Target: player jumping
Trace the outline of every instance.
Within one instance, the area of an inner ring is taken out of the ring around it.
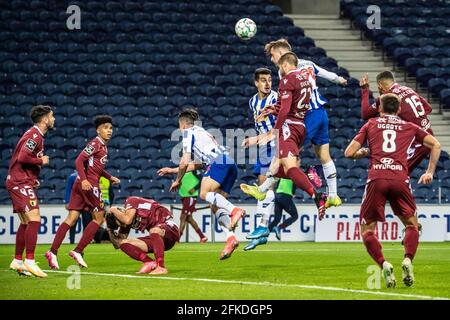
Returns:
[[[94,123],[98,136],[88,143],[84,149],[79,155],[75,161],[75,165],[78,176],[73,186],[68,207],[68,215],[57,231],[50,250],[44,253],[49,265],[52,269],[59,269],[59,265],[57,259],[57,252],[65,237],[67,232],[77,221],[81,212],[92,212],[93,219],[84,230],[80,241],[75,249],[69,252],[69,256],[73,258],[81,267],[88,267],[82,256],[83,251],[93,239],[97,231],[104,220],[105,211],[99,185],[99,179],[102,176],[108,179],[114,184],[119,184],[120,180],[107,172],[104,168],[107,161],[107,157],[108,153],[107,144],[111,138],[113,130],[112,118],[107,115],[101,115],[94,118]]]
[[[200,197],[203,200],[209,202],[212,206],[212,210],[216,215],[220,225],[226,229],[227,237],[227,243],[220,257],[221,260],[229,258],[235,249],[239,244],[233,232],[239,221],[245,214],[244,210],[233,205],[227,198],[237,177],[237,167],[233,160],[229,157],[225,147],[217,143],[213,136],[200,126],[195,125],[195,121],[199,120],[198,113],[193,109],[186,109],[179,114],[179,127],[183,134],[183,155],[179,164],[177,177],[170,187],[170,191],[175,191],[179,188],[182,179],[192,159],[198,163],[202,163],[208,166],[201,182]]]
[[[376,79],[378,88],[380,95],[387,93],[392,93],[397,95],[400,99],[400,109],[398,116],[405,121],[414,123],[433,136],[430,122],[427,116],[432,112],[431,105],[422,97],[409,87],[402,86],[395,82],[394,75],[389,71],[385,71],[378,74]],[[380,98],[375,99],[377,100],[370,106],[369,99],[370,92],[368,75],[367,74],[360,80],[361,92],[361,117],[366,120],[379,115]],[[423,159],[429,155],[430,149],[415,140],[409,147],[408,152],[408,169],[409,174],[418,166]]]
[[[35,191],[39,186],[39,182],[38,177],[42,166],[49,165],[49,157],[44,154],[44,136],[46,132],[54,127],[55,118],[52,110],[50,106],[39,105],[32,108],[30,116],[34,126],[25,132],[17,144],[10,161],[8,173],[6,181],[6,188],[12,201],[13,208],[13,212],[18,214],[21,222],[16,233],[15,258],[10,265],[10,269],[16,270],[19,275],[29,276],[32,274],[37,277],[43,278],[47,276],[40,268],[35,260],[35,250],[41,221],[39,206],[39,201]],[[26,253],[26,258],[23,262],[23,254],[24,248]]]
[[[287,52],[279,58],[278,62],[282,77],[279,84],[279,98],[280,108],[277,115],[277,119],[274,128],[267,134],[257,136],[256,139],[249,139],[248,145],[255,143],[262,144],[272,140],[278,135],[279,150],[277,155],[273,157],[265,182],[258,187],[242,184],[241,189],[246,193],[258,199],[264,199],[267,190],[274,185],[278,178],[284,178],[291,179],[297,187],[303,190],[307,193],[314,199],[318,209],[319,220],[323,220],[326,208],[327,194],[316,192],[313,186],[304,172],[299,169],[298,164],[299,153],[306,136],[306,132],[304,120],[306,114],[310,108],[309,102],[313,87],[308,78],[303,75],[301,71],[297,69],[298,59],[296,55],[292,52]]]
[[[347,80],[334,73],[321,68],[314,63],[308,60],[299,59],[297,67],[301,74],[309,79],[312,85],[312,90],[310,100],[310,109],[306,114],[304,121],[306,128],[306,140],[310,140],[316,154],[320,160],[327,183],[329,196],[325,207],[338,206],[343,203],[337,193],[337,175],[335,165],[330,155],[329,147],[328,116],[324,106],[328,101],[320,94],[316,82],[316,77],[322,77],[336,84],[347,85]],[[279,60],[282,55],[292,50],[289,43],[285,38],[267,43],[265,47],[265,53],[271,56],[271,61],[280,68]]]
[[[148,273],[154,275],[168,274],[164,261],[164,251],[170,250],[179,240],[180,234],[178,226],[173,222],[173,218],[170,211],[154,200],[137,197],[128,197],[125,202],[124,209],[115,207],[111,207],[106,218],[111,241],[116,249],[120,248],[125,253],[130,257],[144,263],[138,273],[143,274]],[[150,235],[134,239],[127,239],[130,228],[132,228],[142,232],[146,230],[150,233]],[[150,258],[146,253],[154,253],[155,260]],[[120,228],[117,235],[113,230]]]
[[[385,222],[385,205],[388,200],[394,213],[402,222],[406,228],[404,240],[405,255],[402,263],[403,281],[408,287],[414,283],[414,278],[412,261],[418,248],[419,236],[417,213],[415,200],[411,191],[407,154],[410,143],[414,140],[431,149],[431,155],[427,171],[419,179],[419,184],[431,184],[440,154],[440,144],[433,136],[411,122],[406,122],[398,117],[400,100],[395,94],[385,94],[380,97],[380,116],[369,120],[360,130],[345,151],[345,156],[349,158],[360,159],[370,154],[370,164],[368,178],[362,201],[360,219],[362,238],[369,254],[382,269],[387,288],[394,287],[396,283],[392,264],[385,260],[380,243],[375,235],[377,222]],[[368,148],[361,148],[367,140]]]

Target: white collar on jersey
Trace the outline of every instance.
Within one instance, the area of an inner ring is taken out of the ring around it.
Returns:
[[[40,129],[39,130],[39,126],[38,128],[35,124],[33,127],[37,129],[42,136],[44,136],[44,135]]]
[[[96,137],[104,146],[105,144],[102,139],[98,136]]]

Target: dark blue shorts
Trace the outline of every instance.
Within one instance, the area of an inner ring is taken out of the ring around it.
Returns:
[[[208,167],[204,175],[205,177],[209,177],[215,181],[220,184],[220,189],[229,195],[236,180],[238,175],[238,170],[237,166],[234,161],[227,157],[226,161],[222,161],[221,163],[214,162],[210,165]]]

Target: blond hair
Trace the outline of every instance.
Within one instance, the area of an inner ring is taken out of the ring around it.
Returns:
[[[273,41],[270,42],[266,44],[264,49],[267,55],[270,55],[272,49],[278,49],[283,48],[289,50],[287,51],[291,51],[292,50],[291,46],[287,40],[283,38]]]

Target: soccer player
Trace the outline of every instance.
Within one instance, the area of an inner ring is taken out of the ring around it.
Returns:
[[[203,233],[196,222],[193,217],[193,213],[196,212],[196,208],[197,198],[199,194],[199,186],[200,180],[197,173],[194,171],[188,171],[184,176],[181,181],[181,185],[179,189],[179,194],[181,198],[182,204],[182,208],[180,216],[180,238],[183,233],[187,223],[189,223],[193,228],[198,235],[201,243],[207,242],[208,238]],[[158,170],[158,175],[162,176],[168,174],[178,174],[178,168],[173,168],[165,167]]]
[[[249,139],[248,145],[255,143],[266,143],[274,138],[278,135],[279,150],[277,155],[273,157],[267,176],[266,181],[258,187],[241,184],[241,189],[246,193],[258,199],[264,199],[266,191],[276,182],[277,178],[287,178],[292,180],[297,187],[303,190],[311,196],[315,201],[318,211],[319,220],[322,220],[325,214],[326,207],[327,195],[316,191],[304,172],[299,169],[298,164],[298,157],[306,135],[304,119],[306,114],[310,108],[309,102],[313,87],[310,81],[302,74],[301,70],[297,69],[298,59],[294,52],[287,52],[279,58],[278,62],[282,77],[279,84],[279,97],[280,107],[274,128],[267,134],[263,135],[259,135],[254,139]]]
[[[9,164],[9,168],[6,183],[6,187],[12,202],[13,212],[18,214],[21,222],[16,234],[15,259],[10,263],[10,268],[17,271],[19,275],[29,276],[32,274],[37,277],[43,278],[47,276],[39,267],[35,261],[35,251],[40,225],[40,218],[39,201],[35,191],[39,185],[38,177],[42,166],[49,165],[49,157],[44,154],[44,136],[47,131],[54,128],[55,118],[51,107],[44,105],[37,105],[32,108],[30,115],[34,125],[25,132],[17,144]],[[23,262],[23,254],[24,248],[26,253],[26,258]]]
[[[203,200],[209,202],[212,206],[212,210],[216,215],[220,225],[226,229],[227,239],[227,243],[220,256],[221,260],[229,258],[235,249],[239,244],[234,234],[234,231],[240,219],[245,215],[245,211],[229,202],[227,198],[237,177],[237,166],[234,161],[230,158],[227,149],[218,143],[211,134],[201,127],[194,123],[199,120],[197,111],[193,109],[185,109],[179,115],[179,127],[183,134],[183,154],[179,164],[176,180],[171,184],[170,191],[176,191],[181,184],[181,181],[192,159],[198,164],[206,164],[207,168],[201,182],[200,197]]]
[[[414,123],[432,135],[431,124],[427,116],[432,112],[431,105],[422,97],[409,87],[399,85],[395,80],[394,75],[389,71],[383,71],[377,75],[376,81],[380,95],[387,93],[392,93],[397,95],[400,99],[400,110],[398,116],[405,121]],[[368,75],[367,74],[360,80],[361,92],[361,117],[366,120],[379,115],[380,98],[375,99],[377,100],[370,106],[369,99],[370,92]],[[408,166],[409,174],[418,166],[423,159],[429,155],[430,149],[415,140],[409,147],[408,152]]]
[[[57,259],[57,252],[65,237],[67,232],[76,222],[83,211],[92,213],[93,219],[83,231],[80,241],[75,249],[69,252],[69,256],[73,258],[81,267],[88,267],[82,255],[84,249],[93,239],[97,231],[104,220],[105,211],[99,185],[100,176],[103,176],[108,179],[114,184],[119,184],[120,180],[107,172],[104,168],[107,161],[107,157],[108,153],[107,144],[111,138],[113,131],[113,127],[112,118],[107,115],[100,115],[94,118],[94,123],[98,136],[90,141],[79,155],[75,161],[75,165],[78,176],[73,186],[68,207],[68,215],[63,223],[59,226],[50,250],[44,253],[49,265],[52,269],[59,269],[59,265]]]
[[[164,261],[164,251],[170,250],[179,240],[180,235],[178,226],[173,222],[171,212],[156,201],[133,196],[127,198],[124,205],[124,210],[116,207],[111,207],[107,216],[107,225],[111,240],[115,248],[119,248],[130,257],[144,263],[138,273],[143,274],[148,273],[154,275],[168,274]],[[142,232],[146,230],[150,233],[150,235],[134,239],[127,239],[130,228],[138,230]],[[154,252],[155,260],[151,259],[146,253]],[[112,231],[120,228],[117,235]]]
[[[274,219],[270,222],[269,227],[269,231],[275,233],[277,239],[281,241],[281,231],[289,226],[295,222],[298,218],[298,214],[296,206],[293,200],[293,196],[295,192],[295,187],[292,180],[286,179],[280,179],[278,186],[275,193],[275,200]],[[244,249],[245,251],[252,250],[258,245],[267,243],[267,236],[263,236],[259,238],[252,240]],[[284,210],[291,216],[280,224],[281,220],[283,211]]]
[[[306,114],[304,121],[306,128],[306,134],[307,140],[310,140],[316,154],[320,160],[327,183],[329,196],[325,207],[338,206],[343,203],[337,193],[337,175],[335,165],[330,155],[329,148],[328,117],[324,106],[328,101],[320,95],[316,82],[316,77],[322,77],[336,84],[343,85],[347,85],[347,80],[318,66],[311,61],[299,59],[297,67],[302,75],[308,78],[312,85],[312,90],[310,98],[310,109]],[[267,43],[265,47],[265,53],[271,56],[271,61],[280,68],[279,60],[282,55],[292,50],[289,43],[285,38]]]
[[[364,195],[362,200],[360,218],[361,232],[364,244],[369,254],[382,269],[387,287],[395,287],[396,283],[392,264],[385,260],[380,243],[375,235],[376,223],[385,221],[385,205],[388,200],[394,213],[402,222],[406,228],[404,240],[405,255],[402,263],[403,281],[407,286],[411,286],[414,281],[413,267],[412,262],[417,250],[419,241],[418,221],[415,200],[411,191],[407,155],[408,148],[413,139],[431,149],[431,155],[428,168],[418,181],[422,184],[431,184],[440,153],[440,144],[432,135],[413,123],[404,121],[398,116],[400,99],[397,95],[390,93],[380,96],[380,116],[369,120],[360,130],[345,151],[345,157],[357,159],[370,155],[370,164],[368,178]],[[367,140],[368,148],[361,148]]]

